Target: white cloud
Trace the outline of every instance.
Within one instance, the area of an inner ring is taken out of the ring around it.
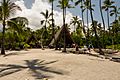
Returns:
[[[35,30],[40,28],[40,22],[43,18],[43,16],[39,13],[42,12],[44,11],[44,13],[46,9],[50,11],[48,12],[51,12],[51,5],[44,0],[45,1],[41,0],[35,0],[35,4],[34,2],[31,9],[27,9],[25,5],[24,6],[24,1],[23,0],[19,0],[19,1],[14,2],[19,6],[21,7],[22,11],[17,11],[16,16],[22,16],[28,18],[29,22],[29,27]],[[61,26],[62,24],[62,12],[56,11],[54,9],[54,12],[55,24]],[[70,21],[73,15],[71,15],[73,14],[68,11],[67,12],[66,21],[66,23],[70,23]]]

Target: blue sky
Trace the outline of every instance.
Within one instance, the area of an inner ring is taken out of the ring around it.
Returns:
[[[45,2],[49,0],[13,0],[16,1],[17,5],[18,5],[22,8],[22,12],[18,13],[17,17],[18,16],[23,16],[27,18],[28,18],[29,22],[30,25],[28,25],[32,28],[37,28],[35,27],[39,28],[41,26],[40,24],[40,20],[44,19],[43,18],[42,14],[41,16],[40,13],[41,12],[45,12],[46,9],[48,9],[50,13],[51,9],[51,5],[52,4]],[[54,5],[54,12],[55,24],[61,26],[62,26],[62,10],[60,8],[56,7],[58,4],[58,0],[55,0]],[[71,9],[67,9],[68,11],[67,10],[66,22],[69,24],[72,17],[75,16],[79,16],[81,19],[81,15],[80,12],[81,14],[80,10],[81,11],[79,6],[75,6],[77,7]],[[96,5],[94,8],[94,20],[98,20],[96,21],[101,22],[101,18],[98,3],[99,5],[99,0],[91,0],[93,1],[92,3]],[[117,6],[119,6],[120,8],[120,0],[113,0],[116,2]],[[106,20],[107,16],[106,18],[106,13],[104,12],[105,13],[104,16],[105,21],[107,24],[107,18]],[[86,22],[86,14],[84,14],[84,19],[85,19],[84,21]],[[114,20],[114,17],[112,17],[111,16],[110,21]],[[91,23],[90,19],[90,15],[89,18],[89,23]]]
[[[93,15],[94,13],[94,20],[96,20],[100,22],[101,22],[101,19],[99,7],[99,0],[92,0],[92,3],[95,4],[94,11]],[[76,6],[76,7],[72,9],[73,8],[69,9],[68,10],[75,16],[80,16],[81,18],[81,12],[79,11],[81,11],[79,6]],[[119,8],[120,6],[120,0],[112,0],[116,2],[115,3]],[[104,12],[103,10],[105,22],[107,23],[107,18],[105,10]],[[55,3],[54,8],[57,10],[61,10],[55,6],[57,5],[55,4],[58,4],[58,1],[55,1],[57,2],[53,2]],[[113,18],[115,17],[110,17],[110,21],[111,23],[114,19]],[[86,23],[86,15],[84,11],[84,17]],[[91,22],[90,19],[90,15],[89,18],[89,22]],[[103,0],[103,1],[104,1],[105,0]]]
[[[27,8],[31,8],[33,3],[36,1],[34,0],[28,0],[30,1],[24,0],[24,2]]]

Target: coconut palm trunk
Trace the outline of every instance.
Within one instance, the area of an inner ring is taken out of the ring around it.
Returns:
[[[81,11],[82,23],[82,27],[85,38],[86,43],[84,44],[87,44],[87,40],[86,37],[87,39],[86,33],[84,21],[84,7],[83,9],[84,5],[83,5],[85,1],[83,0],[79,0],[74,4],[76,5],[80,4]]]
[[[88,15],[89,17],[89,12],[87,8],[86,12],[87,16],[87,47],[89,44],[89,18]]]
[[[58,5],[59,8],[60,6],[63,11],[63,26],[66,27],[65,21],[66,15],[66,8],[72,8],[72,7],[69,3],[69,1],[74,1],[72,0],[59,0],[60,5]],[[65,29],[63,32],[64,44],[63,52],[66,52],[66,39],[65,35],[66,37]]]
[[[3,27],[2,38],[1,50],[1,54],[4,55],[5,55],[5,49],[4,45],[5,39],[5,26],[6,26],[5,21],[6,19],[5,17],[6,15],[5,11],[4,7],[5,9],[5,4],[6,0],[3,0],[3,11],[2,9],[3,13],[3,24],[2,22]]]
[[[117,20],[118,14],[120,14],[119,9],[120,11],[120,7],[118,10],[116,5],[115,7],[114,5],[114,11],[113,11],[115,16],[115,20]]]
[[[96,42],[99,49],[99,51],[100,55],[104,55],[104,54],[101,48],[99,38],[97,34],[96,28],[93,17],[91,3],[92,5],[91,0],[90,1],[90,13],[93,26],[92,26],[94,30],[95,35],[97,42]]]
[[[109,22],[110,24],[109,17],[109,9],[108,7],[107,14],[107,18],[108,24],[109,36],[110,34],[110,29]]]
[[[44,29],[43,27],[43,31],[41,35],[41,49],[43,49],[43,37]]]
[[[110,30],[110,18],[109,20],[110,11],[109,13],[110,8],[113,8],[114,1],[110,0],[104,0],[103,3],[102,10],[103,8],[106,12],[107,16],[107,19],[108,23],[107,21],[108,27],[108,29],[109,33],[108,31],[109,35],[108,33],[108,38],[110,38],[111,31]],[[113,44],[113,40],[112,38],[112,42]]]
[[[3,26],[2,39],[1,50],[1,54],[4,55],[5,55],[5,49],[4,45],[5,39],[5,25],[6,27],[5,20],[5,15],[3,21]]]
[[[86,34],[84,21],[84,15],[83,8],[81,8],[82,16],[81,14],[82,18],[82,20],[83,26],[82,24],[83,28],[83,32],[86,38]],[[81,1],[81,6],[83,6],[83,3]]]
[[[115,34],[115,25],[114,24],[116,23],[118,14],[120,14],[119,9],[117,9],[117,6],[112,6],[113,10],[110,11],[110,16],[113,16],[113,14],[115,18],[113,23],[112,30],[113,34],[112,39],[113,50],[114,49],[114,45],[115,41],[114,43],[116,37]]]
[[[54,26],[55,28],[54,23],[54,15],[53,11],[54,7],[53,9],[54,5],[54,2],[53,4],[54,0],[52,0],[52,38],[54,39],[55,43],[55,48],[57,48],[56,44],[55,35],[55,31]]]
[[[65,11],[66,13],[65,9],[64,0],[62,0],[63,10],[63,25],[65,28]],[[66,52],[66,39],[65,34],[66,36],[65,31],[65,29],[63,33],[64,39],[64,45],[63,52]]]
[[[87,45],[88,41],[87,42],[87,37],[85,27],[84,19],[83,10],[82,13],[82,21],[83,31],[85,38],[85,42],[86,40],[85,45]]]
[[[102,5],[102,1],[100,0],[99,0],[99,4],[100,12],[102,20],[103,28],[104,28],[103,35],[103,42],[102,40],[103,44],[103,48],[106,48],[105,43],[105,38],[104,40],[105,34],[105,23],[102,10],[102,6],[100,5]]]
[[[82,20],[83,32],[85,36],[85,39],[87,45],[86,33],[84,20],[83,9],[82,11]]]

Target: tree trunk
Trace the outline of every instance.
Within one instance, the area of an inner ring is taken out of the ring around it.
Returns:
[[[54,20],[53,15],[54,15],[53,10],[54,5],[53,0],[52,1],[52,37],[54,40],[55,50],[57,46],[56,45],[55,34],[55,32],[54,29],[55,31],[54,26],[55,28],[54,24]]]
[[[87,43],[86,34],[84,21],[83,8],[81,8],[82,16],[82,21],[83,25],[82,23],[83,28],[83,32],[85,36],[86,45]],[[81,6],[83,6],[83,2],[81,2]]]
[[[108,25],[109,34],[110,36],[110,31],[109,20],[109,7],[107,11],[107,15]]]
[[[117,13],[117,6],[114,7],[116,7],[115,16],[115,21],[116,21],[118,16],[116,15],[120,13]]]
[[[41,35],[41,49],[43,49],[43,36],[44,30]]]
[[[5,18],[4,18],[3,22],[3,26],[2,39],[1,50],[1,54],[4,55],[5,55],[5,50],[4,46],[5,38],[5,24],[6,26],[5,22]]]
[[[103,35],[103,48],[106,48],[106,45],[104,44],[105,42],[105,38],[104,40],[105,34],[105,23],[103,15],[101,4],[102,5],[101,3],[103,2],[100,0],[99,0],[99,4],[101,16],[103,25],[104,30]]]
[[[66,12],[65,14],[66,10],[65,12],[66,9],[64,7],[64,0],[62,0],[63,8],[63,26],[66,27],[65,24],[65,19],[66,15],[65,17]],[[65,34],[66,36],[65,31],[65,29],[63,33],[64,37],[64,48],[62,52],[66,52],[66,39]]]
[[[90,13],[93,26],[92,26],[94,30],[96,39],[97,41],[97,47],[98,45],[100,55],[104,55],[104,54],[101,48],[99,38],[97,34],[97,33],[94,21],[92,11],[91,7],[92,9],[91,4],[91,0],[90,1]]]
[[[88,17],[89,15],[88,8],[86,12],[87,16],[87,46],[86,44],[87,48],[89,44],[89,18]]]
[[[113,25],[113,33],[112,42],[113,48],[112,46],[113,50],[115,48],[114,44],[115,38],[115,30],[114,32],[115,28]],[[115,17],[115,24],[117,20],[117,5],[116,7],[116,12],[114,13]],[[116,43],[117,43],[117,42],[116,41]]]

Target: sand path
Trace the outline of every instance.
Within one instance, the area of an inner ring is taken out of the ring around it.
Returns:
[[[49,79],[47,80],[120,80],[120,63],[110,61],[106,59],[101,59],[96,57],[85,55],[67,54],[61,53],[61,51],[57,51],[48,49],[43,50],[39,49],[31,49],[27,51],[12,51],[7,52],[8,55],[4,57],[5,56],[0,56],[0,80],[40,80],[45,77]]]

